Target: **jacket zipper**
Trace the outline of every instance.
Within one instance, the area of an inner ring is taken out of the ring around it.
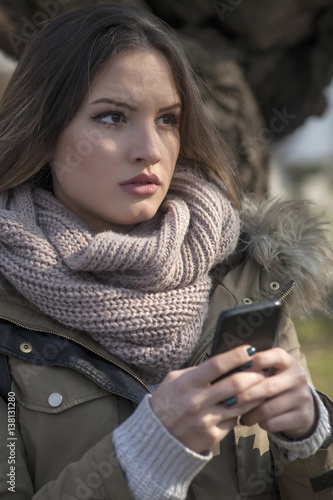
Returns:
[[[21,324],[9,318],[4,317],[0,315],[0,319],[7,321],[20,327],[29,330],[48,334],[49,333],[64,338],[77,344],[83,347],[98,356],[102,358],[121,369],[127,373],[133,378],[138,381],[142,385],[143,385],[150,394],[151,392],[144,382],[137,376],[132,372],[121,365],[111,360],[105,356],[99,353],[88,347],[82,343],[67,336],[63,334],[56,332],[43,330],[36,328],[32,328]]]
[[[213,342],[210,342],[206,347],[200,354],[196,359],[192,365],[190,366],[197,366],[202,358],[210,351],[213,345]]]
[[[293,280],[291,280],[288,285],[287,289],[286,290],[277,300],[281,301],[279,302],[284,302],[284,301],[289,295],[292,291],[296,285],[296,282]]]
[[[276,299],[277,300],[281,302],[284,302],[294,288],[296,284],[294,280],[291,280],[288,285],[287,289],[285,290],[281,296]],[[192,366],[197,366],[199,363],[211,349],[214,342],[210,342],[205,348],[198,356],[195,360]]]

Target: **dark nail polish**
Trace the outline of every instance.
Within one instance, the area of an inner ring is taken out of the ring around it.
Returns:
[[[255,347],[251,346],[253,347],[248,348],[247,351],[249,355],[250,356],[254,355],[256,352],[257,351]]]
[[[243,427],[245,424],[242,419],[241,417],[239,420],[239,422]]]
[[[233,406],[237,403],[237,399],[236,397],[232,397],[225,400],[226,405],[229,407]]]
[[[251,367],[252,366],[252,362],[250,361],[246,363],[239,367],[241,368],[238,369],[242,370],[242,371],[247,369]]]

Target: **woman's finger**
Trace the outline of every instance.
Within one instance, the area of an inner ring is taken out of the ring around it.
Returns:
[[[233,374],[220,381],[217,382],[211,386],[210,390],[205,392],[203,396],[206,405],[211,405],[224,402],[228,408],[235,405],[252,403],[256,400],[258,401],[263,399],[259,393],[263,391],[258,391],[259,396],[251,398],[242,398],[242,393],[246,394],[246,391],[265,380],[265,375],[261,372],[255,372],[250,369],[249,370]],[[240,414],[239,410],[238,414]]]
[[[287,352],[284,349],[277,347],[263,351],[257,353],[252,362],[252,368],[255,370],[263,370],[272,369],[276,372],[285,370],[293,366],[298,366],[295,359]]]
[[[258,422],[260,427],[265,430],[273,433],[282,432],[286,433],[288,437],[292,437],[294,439],[303,439],[309,435],[313,429],[313,424],[314,420],[309,421],[309,415],[305,412],[301,415],[297,408],[293,410],[273,417],[269,419]]]
[[[195,373],[191,374],[192,381],[194,385],[207,386],[214,382],[215,380],[233,370],[245,364],[251,360],[256,351],[251,345],[242,345],[225,353],[219,354],[210,358],[199,366],[195,368]]]
[[[249,387],[241,396],[241,402],[245,403],[249,401],[262,399],[264,400],[273,398],[283,393],[286,393],[290,391],[295,391],[302,387],[306,388],[306,392],[308,390],[307,377],[305,372],[299,368],[296,370],[286,370],[280,373],[262,379],[256,384]],[[295,400],[290,402],[295,404]]]
[[[288,391],[281,393],[274,397],[265,400],[255,408],[242,415],[242,421],[247,425],[251,425],[258,423],[263,429],[273,432],[287,432],[289,436],[294,438],[303,437],[312,429],[317,419],[315,406],[312,394],[307,384],[303,387],[296,387]]]

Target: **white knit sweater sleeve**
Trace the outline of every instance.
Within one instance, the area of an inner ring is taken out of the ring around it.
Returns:
[[[303,459],[307,458],[316,452],[325,442],[328,438],[332,436],[332,425],[330,421],[329,413],[314,388],[309,384],[311,390],[314,397],[315,403],[317,405],[319,417],[317,426],[313,434],[304,440],[297,441],[289,440],[280,433],[268,433],[272,441],[274,441],[279,448],[284,451],[288,460],[293,461],[299,458]]]
[[[185,447],[177,439],[172,436],[152,411],[149,401],[150,395],[147,395],[132,415],[113,432],[113,442],[117,458],[126,477],[128,485],[134,498],[138,500],[181,500],[185,499],[189,485],[192,480],[209,461],[212,457],[212,453],[205,455],[198,454]]]

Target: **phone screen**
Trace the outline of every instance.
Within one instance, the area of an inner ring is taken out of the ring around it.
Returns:
[[[212,351],[212,355],[223,353],[240,345],[247,344],[253,346],[259,351],[271,348],[277,345],[278,337],[278,328],[282,305],[281,301],[275,300],[271,300],[230,309],[221,313],[218,322],[214,339]]]

